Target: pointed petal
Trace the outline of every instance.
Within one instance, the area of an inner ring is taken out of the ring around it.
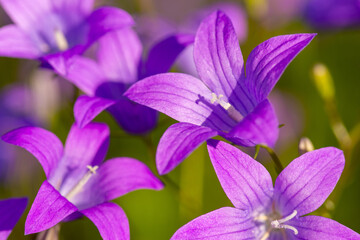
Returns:
[[[156,163],[158,171],[161,175],[167,174],[172,170],[179,164],[193,151],[202,143],[208,139],[217,135],[217,131],[213,130],[210,128],[195,125],[187,123],[176,123],[168,128],[165,132],[161,138],[157,148],[156,157]]]
[[[124,95],[133,101],[146,106],[157,110],[181,122],[185,122],[208,127],[218,130],[229,130],[235,125],[235,121],[230,118],[224,109],[217,104],[211,104],[212,95],[210,90],[199,80],[189,75],[177,73],[165,73],[152,76],[136,83],[128,89],[128,90]]]
[[[66,70],[66,75],[64,75],[65,78],[74,84],[83,91],[87,94],[92,96],[95,95],[97,88],[103,83],[108,81],[106,78],[104,73],[98,64],[94,60],[90,59],[80,56],[74,56],[68,60]]]
[[[237,144],[244,146],[254,146],[258,144],[264,144],[273,148],[278,138],[279,130],[278,126],[279,126],[278,120],[275,112],[272,106],[268,100],[262,102],[248,115],[235,127],[227,134],[223,134],[224,137],[228,139]]]
[[[98,97],[93,97],[85,96],[83,95],[78,98],[75,103],[74,108],[74,114],[77,126],[81,128],[88,124],[89,123],[99,114],[110,106],[116,103],[116,101]]]
[[[335,240],[350,240],[348,239],[356,240],[360,240],[360,234],[359,234],[347,227],[331,219],[326,218],[318,216],[304,216],[306,217],[301,217],[295,221],[292,221],[290,225],[295,227],[298,231],[298,235],[296,237],[299,239],[311,240],[313,239],[322,240],[326,240],[330,239]]]
[[[99,48],[97,52],[98,61],[103,71],[106,75],[108,79],[126,84],[131,84],[138,80],[138,68],[141,60],[142,54],[142,46],[140,41],[135,31],[130,28],[125,28],[108,34],[103,37],[99,40]]]
[[[112,115],[119,125],[126,131],[132,134],[145,134],[152,130],[156,126],[158,117],[158,112],[153,109],[147,107],[133,102],[127,99],[120,99],[115,105],[111,106],[108,110]]]
[[[106,154],[108,148],[110,131],[108,126],[106,124],[98,123],[90,123],[82,128],[77,127],[74,123],[69,133],[66,141],[63,160],[62,161],[66,162],[69,167],[74,168],[80,168],[84,167],[86,170],[86,166],[89,165],[93,166],[98,165],[102,162]]]
[[[155,74],[168,72],[175,61],[179,55],[187,46],[191,45],[194,41],[194,36],[191,34],[175,34],[177,35],[172,35],[164,39],[151,48],[146,62],[145,69],[145,76],[150,76]]]
[[[114,203],[107,202],[109,203],[104,203],[88,209],[80,211],[87,217],[95,224],[99,231],[102,239],[107,240],[130,240],[130,236],[129,225],[128,220],[125,213],[122,208]]]
[[[85,51],[88,46],[86,45],[79,45],[65,51],[48,54],[41,57],[40,59],[42,63],[43,64],[49,68],[51,68],[56,72],[62,76],[66,76],[68,74],[67,72],[69,67],[70,59],[71,59],[75,56],[81,54]]]
[[[47,177],[51,175],[61,158],[63,153],[63,146],[60,140],[52,133],[44,129],[35,127],[23,127],[14,130],[2,136],[2,140],[6,142],[14,145],[19,146],[25,149],[34,155],[38,160],[42,166]]]
[[[210,240],[236,240],[255,239],[254,231],[256,227],[254,223],[251,218],[249,218],[245,212],[236,208],[224,207],[203,215],[193,220],[179,229],[172,237],[171,240],[199,239]]]
[[[0,0],[1,4],[5,11],[9,15],[16,25],[20,26],[22,29],[31,31],[34,26],[34,24],[40,22],[37,20],[50,11],[51,7],[51,1],[47,0]]]
[[[223,13],[219,11],[216,11],[204,20],[197,31],[194,47],[194,60],[201,80],[214,92],[218,95],[223,95],[224,101],[229,102],[237,108],[241,114],[246,115],[254,106],[249,97],[248,94],[241,85],[240,78],[243,74],[243,57],[239,46],[237,37],[230,19]]]
[[[317,34],[295,34],[291,35],[286,35],[274,37],[258,45],[249,55],[246,65],[246,84],[248,89],[255,98],[257,102],[260,102],[267,98],[268,95],[285,70],[287,66],[295,57],[295,56],[305,48],[315,36]]]
[[[94,42],[107,33],[113,31],[117,30],[134,25],[134,22],[130,14],[123,10],[118,8],[112,7],[101,7],[92,12],[92,14],[88,17],[87,21],[90,27],[88,39],[88,43],[89,45]]]
[[[73,213],[77,211],[77,208],[57,191],[51,184],[45,181],[40,188],[38,193],[33,203],[25,223],[25,235],[39,232],[50,228],[54,226],[68,216]]]
[[[216,173],[223,188],[228,197],[237,209],[246,209],[252,211],[259,211],[271,204],[273,189],[271,176],[264,166],[240,150],[224,142],[213,140],[208,140],[208,149],[210,157]]]
[[[11,198],[9,199],[5,199],[0,201],[0,239],[7,239],[13,229],[25,210],[28,202],[28,198]]]
[[[345,162],[343,152],[336,148],[328,147],[306,153],[292,161],[280,174],[276,180],[275,185],[274,199],[278,208],[284,216],[291,214],[295,210],[297,211],[299,216],[307,214],[319,208],[333,190],[339,179],[344,167]]]
[[[40,56],[41,53],[34,43],[31,40],[29,36],[25,34],[23,30],[14,25],[8,25],[0,28],[0,56],[10,57],[23,58],[34,59]]]
[[[82,192],[76,195],[72,200],[80,209],[84,209],[106,201],[109,201],[133,191],[140,189],[149,189],[160,190],[163,188],[163,184],[155,176],[145,164],[135,159],[123,157],[124,158],[115,158],[107,161],[102,165],[100,167],[96,173],[87,184]]]

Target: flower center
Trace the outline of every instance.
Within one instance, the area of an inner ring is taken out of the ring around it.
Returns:
[[[215,93],[212,93],[212,97],[211,102],[213,104],[216,102],[222,106],[228,113],[231,118],[237,122],[240,122],[243,118],[243,117],[240,112],[237,111],[231,104],[227,102],[222,99],[224,96],[221,94],[217,96]]]
[[[56,44],[59,50],[63,51],[67,50],[69,46],[66,38],[64,34],[61,30],[57,29],[56,29],[54,33],[54,36]]]
[[[89,169],[86,173],[74,187],[66,194],[65,198],[70,199],[82,190],[84,185],[88,182],[92,175],[96,174],[96,170],[100,167],[96,166],[92,166],[88,165],[87,168]]]
[[[298,234],[298,230],[294,227],[286,224],[283,224],[292,219],[297,215],[297,211],[295,209],[291,214],[283,218],[279,219],[274,219],[274,217],[265,215],[266,214],[262,214],[255,218],[255,221],[259,222],[264,223],[266,224],[267,230],[260,239],[261,240],[265,240],[269,237],[272,230],[277,229],[288,229],[293,231],[296,236]]]

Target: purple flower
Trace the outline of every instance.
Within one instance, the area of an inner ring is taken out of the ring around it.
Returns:
[[[304,12],[305,20],[311,25],[316,28],[328,29],[339,28],[343,28],[356,26],[360,25],[360,0],[309,0],[306,5]]]
[[[0,200],[0,239],[3,240],[7,239],[13,229],[25,210],[28,202],[27,198],[9,198],[11,199],[6,199]]]
[[[93,0],[59,0],[55,1],[47,0],[1,0],[1,5],[9,15],[15,24],[5,26],[0,29],[0,56],[34,59],[40,59],[44,64],[49,64],[61,72],[66,72],[63,61],[75,54],[80,54],[86,50],[94,41],[108,32],[132,25],[133,21],[131,16],[123,10],[111,7],[101,7],[92,12]]]
[[[301,34],[278,36],[265,41],[254,49],[248,58],[245,77],[243,58],[234,29],[229,18],[221,12],[217,11],[205,19],[200,26],[195,37],[194,50],[194,58],[200,80],[189,75],[177,73],[158,74],[145,79],[133,85],[125,94],[129,99],[164,113],[180,122],[173,125],[165,132],[159,143],[157,153],[157,167],[161,175],[170,171],[176,166],[190,153],[205,140],[217,135],[220,135],[239,145],[248,146],[254,146],[258,144],[274,145],[278,136],[278,122],[273,107],[266,98],[289,63],[313,38],[316,34]]]
[[[151,172],[146,165],[137,160],[125,157],[111,159],[101,164],[107,151],[109,140],[109,130],[106,124],[92,123],[81,129],[73,125],[70,131],[64,149],[60,140],[52,133],[41,128],[33,127],[25,127],[14,130],[4,135],[2,139],[7,142],[24,148],[34,155],[39,161],[45,172],[47,179],[41,186],[28,215],[25,225],[25,234],[29,234],[43,231],[52,227],[63,220],[71,220],[83,215],[89,218],[98,228],[101,235],[104,239],[129,239],[129,232],[128,221],[124,212],[119,206],[109,201],[134,190],[145,188],[159,190],[164,186]]]
[[[332,147],[324,148],[307,153],[291,162],[280,174],[276,179],[274,187],[269,173],[262,165],[238,149],[224,142],[209,140],[208,145],[209,154],[216,173],[225,192],[235,207],[224,207],[199,217],[179,229],[171,239],[173,240],[180,239],[220,239],[228,240],[249,239],[265,240],[288,239],[315,239],[319,240],[338,239],[360,239],[360,235],[346,227],[333,220],[318,216],[303,216],[314,211],[321,206],[332,191],[339,179],[345,163],[342,151]]]
[[[101,112],[106,109],[110,112],[121,126],[128,132],[135,134],[143,134],[149,131],[156,125],[157,119],[157,112],[147,107],[132,102],[122,96],[125,91],[130,85],[146,76],[154,74],[168,71],[179,53],[189,44],[193,42],[194,35],[173,35],[156,44],[150,51],[146,61],[142,61],[142,45],[136,33],[129,28],[110,33],[99,40],[99,48],[97,52],[97,61],[78,56],[73,58],[68,61],[68,71],[66,77],[88,95],[79,97],[74,107],[74,111],[76,122],[80,127],[84,126],[88,123]]]

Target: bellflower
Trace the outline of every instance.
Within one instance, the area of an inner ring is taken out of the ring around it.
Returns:
[[[129,28],[110,33],[99,40],[99,47],[97,53],[97,61],[77,56],[68,61],[68,73],[64,77],[68,79],[88,95],[79,97],[74,106],[74,113],[77,124],[81,127],[88,123],[101,112],[106,109],[110,112],[122,128],[128,132],[135,134],[142,134],[147,132],[155,126],[157,121],[157,112],[147,107],[132,102],[122,95],[129,86],[145,76],[168,71],[179,53],[189,44],[193,42],[194,35],[173,35],[166,38],[154,46],[150,51],[146,61],[142,61],[142,45],[136,33]]]
[[[76,54],[80,54],[86,50],[92,43],[105,34],[111,31],[132,25],[133,21],[131,16],[123,10],[111,7],[102,7],[92,11],[93,0],[1,0],[0,3],[15,24],[5,26],[0,29],[0,56],[33,59],[39,59],[46,65],[50,64],[54,68],[61,72],[65,72],[64,61],[68,58]]]
[[[62,220],[71,220],[83,215],[89,218],[97,227],[103,239],[129,239],[129,229],[127,217],[122,209],[117,205],[108,201],[137,189],[153,189],[158,190],[163,187],[162,183],[153,175],[146,165],[137,160],[125,157],[112,159],[101,164],[107,150],[109,142],[109,129],[106,124],[92,123],[81,129],[74,124],[70,130],[64,149],[60,140],[52,133],[41,128],[33,127],[25,127],[14,130],[4,135],[2,139],[7,142],[24,148],[34,155],[39,161],[43,168],[47,178],[41,186],[27,217],[25,225],[25,234],[35,233],[46,230],[54,226]]]
[[[333,29],[344,28],[349,27],[360,26],[360,2],[357,0],[309,0],[306,5],[304,12],[305,20],[312,26],[316,28],[323,29]]]
[[[161,175],[172,170],[177,165],[202,142],[214,136],[219,135],[239,145],[248,146],[254,146],[258,144],[265,144],[273,147],[278,137],[278,121],[272,106],[266,98],[289,63],[313,38],[315,34],[297,34],[274,37],[262,43],[253,50],[248,58],[246,69],[246,78],[242,55],[235,32],[230,20],[224,13],[217,11],[206,18],[200,26],[195,37],[194,50],[194,58],[198,73],[200,79],[182,73],[168,73],[151,76],[133,85],[125,94],[129,99],[164,113],[180,122],[169,127],[160,140],[157,152],[157,167]]]
[[[318,216],[305,215],[314,211],[321,206],[332,191],[339,179],[345,163],[342,151],[333,147],[329,147],[309,152],[292,161],[278,176],[273,187],[271,176],[261,164],[238,149],[224,142],[209,140],[208,145],[209,154],[216,173],[225,192],[235,207],[225,207],[206,214],[195,219],[178,230],[170,240],[201,239],[222,239],[226,240],[251,239],[257,240],[296,239],[316,239],[321,240],[360,239],[360,235],[348,228],[333,220]]]
[[[13,229],[25,210],[28,202],[27,198],[9,198],[11,199],[6,199],[0,200],[0,239],[3,240],[7,239]]]

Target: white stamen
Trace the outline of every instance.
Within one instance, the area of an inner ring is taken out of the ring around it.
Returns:
[[[290,215],[282,219],[272,221],[271,224],[271,225],[273,228],[284,229],[288,229],[293,231],[296,236],[298,234],[298,230],[294,227],[289,225],[282,224],[292,219],[297,215],[297,211],[295,209]]]
[[[229,103],[221,99],[224,97],[221,93],[218,97],[215,93],[212,93],[212,98],[210,102],[213,104],[216,102],[218,102],[228,113],[231,118],[238,122],[240,122],[243,118],[243,116]]]
[[[90,166],[88,165],[87,167],[89,170],[80,180],[68,193],[65,197],[69,200],[71,198],[81,191],[83,187],[88,181],[93,174],[96,174],[96,170],[98,169],[98,166]]]
[[[67,39],[66,38],[64,34],[61,30],[57,29],[56,29],[54,33],[55,40],[58,48],[62,51],[67,50],[69,46],[68,45]]]

